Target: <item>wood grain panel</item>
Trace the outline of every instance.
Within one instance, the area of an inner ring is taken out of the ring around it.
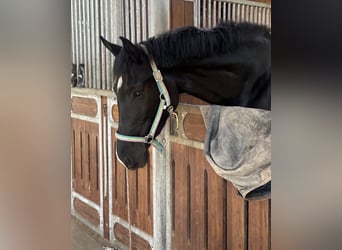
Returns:
[[[188,189],[191,188],[189,183],[190,179],[188,175],[189,164],[188,160],[189,148],[185,146],[178,144],[172,143],[171,147],[172,171],[173,175],[172,178],[173,193],[172,204],[172,249],[176,250],[181,249],[189,249],[191,236],[190,234],[191,228],[190,214],[191,212],[190,202],[191,190]]]
[[[119,122],[119,116],[118,105],[113,105],[112,108],[112,115],[113,119],[115,122]]]
[[[190,104],[197,105],[208,105],[208,103],[196,97],[192,96],[188,94],[181,94],[179,97],[180,103]]]
[[[152,169],[150,165],[150,160],[146,166],[135,171],[135,185],[131,185],[135,188],[135,198],[133,203],[135,208],[136,208],[136,212],[132,214],[131,218],[139,228],[152,235],[153,232],[152,227],[153,222],[151,214],[152,210],[151,208],[152,202],[151,196],[150,177],[150,170]],[[152,157],[152,155],[149,156]],[[134,184],[134,178],[133,181]]]
[[[113,186],[112,184],[113,202],[113,208],[112,213],[123,219],[127,221],[128,219],[127,212],[128,214],[127,204],[126,181],[126,169],[120,162],[116,157],[116,144],[115,133],[116,129],[112,128],[112,134],[114,138],[113,137],[111,141],[112,143],[112,150],[113,148],[112,155],[113,163],[112,180]]]
[[[71,104],[72,112],[78,114],[92,117],[96,117],[98,110],[97,104],[95,99],[79,97],[73,96],[71,100]]]
[[[170,4],[171,10],[171,26],[170,28],[172,29],[184,26],[184,0],[172,0]]]
[[[184,119],[183,125],[184,127],[184,131],[186,135],[189,139],[191,139],[199,141],[204,142],[206,130],[204,122],[202,115],[198,114],[194,114],[188,113]]]
[[[96,226],[99,226],[100,222],[100,218],[98,213],[97,210],[91,207],[85,203],[80,200],[76,198],[75,198],[73,202],[75,210],[83,217],[88,221],[91,223]]]
[[[184,4],[184,26],[192,26],[194,23],[194,12],[193,7],[194,9],[194,4],[193,2],[185,1]]]
[[[191,171],[191,233],[191,249],[204,249],[205,242],[204,244],[205,233],[207,226],[204,222],[204,206],[204,172],[204,168],[203,155],[202,151],[193,148],[189,148],[189,163]]]
[[[85,121],[77,119],[72,119],[72,135],[73,155],[72,159],[73,173],[73,190],[97,204],[100,204],[100,189],[99,185],[100,181],[99,172],[100,171],[99,164],[99,126],[98,124]]]
[[[207,237],[206,235],[207,240],[206,249],[227,249],[227,194],[226,181],[219,177],[211,167],[210,165],[206,164],[207,181],[204,184],[204,194],[208,196],[204,201],[207,211]],[[203,152],[201,152],[203,159]]]
[[[123,243],[127,246],[129,246],[129,230],[125,227],[119,224],[115,224],[114,227],[114,235],[117,240]],[[133,232],[132,231],[131,237],[132,235],[132,249],[143,250],[150,250],[151,248],[148,242]]]
[[[226,249],[227,245],[227,192],[225,186],[226,182],[219,177],[215,173],[207,162],[201,150],[196,149],[173,143],[172,146],[172,188],[173,192],[172,199],[172,249]]]
[[[265,200],[259,201],[255,200],[253,201],[249,201],[249,206],[248,217],[249,215],[248,224],[248,250],[267,250],[271,249],[270,242],[270,200]]]
[[[245,249],[247,248],[247,202],[237,196],[236,192],[237,192],[236,188],[229,182],[227,182],[227,197],[228,201],[227,212],[227,241],[228,249],[236,250]]]

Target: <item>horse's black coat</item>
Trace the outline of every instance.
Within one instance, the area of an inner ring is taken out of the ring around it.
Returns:
[[[153,37],[144,42],[149,52],[153,57],[159,67],[164,68],[171,68],[192,61],[224,54],[231,53],[240,47],[248,44],[253,45],[255,38],[265,39],[265,42],[270,42],[270,30],[265,26],[259,26],[254,24],[244,23],[238,24],[225,22],[221,22],[218,26],[211,29],[201,29],[194,27],[184,27],[168,32],[156,37]]]
[[[270,57],[271,41],[270,31],[267,27],[244,23],[239,24],[223,22],[213,29],[200,29],[193,27],[186,27],[170,31],[142,42],[162,73],[174,107],[178,107],[178,95],[185,92],[200,98],[212,104],[231,106],[239,106],[271,110],[270,92],[271,88],[271,61]],[[114,68],[114,81],[113,88],[117,95],[118,101],[120,118],[118,131],[122,134],[136,136],[145,136],[151,127],[159,102],[159,93],[153,78],[148,57],[140,45],[135,45],[125,38],[121,37],[123,46],[112,44],[101,37],[103,43],[116,57]],[[148,144],[118,141],[117,148],[117,153],[119,157],[128,168],[142,167],[147,161],[147,152]],[[169,114],[165,112],[157,130],[157,135],[161,131]],[[118,84],[119,78],[122,83],[119,88]]]

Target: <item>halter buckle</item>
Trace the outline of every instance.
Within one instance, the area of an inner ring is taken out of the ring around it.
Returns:
[[[154,78],[156,82],[159,82],[163,80],[163,77],[160,71],[161,70],[154,70],[153,73]]]
[[[144,137],[145,139],[145,143],[150,144],[152,144],[153,140],[153,135],[149,134]]]

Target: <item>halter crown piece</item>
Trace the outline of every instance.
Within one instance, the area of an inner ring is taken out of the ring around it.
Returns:
[[[137,142],[151,144],[155,147],[161,152],[164,148],[163,144],[155,138],[155,134],[160,121],[164,110],[166,110],[172,115],[177,116],[172,105],[171,106],[171,101],[170,96],[166,87],[163,81],[163,77],[160,71],[157,67],[154,60],[150,55],[145,45],[141,44],[141,46],[149,58],[151,67],[153,72],[153,76],[156,82],[160,95],[160,101],[158,109],[153,122],[150,129],[149,133],[144,137],[142,136],[138,136],[124,135],[120,133],[116,132],[116,138],[119,140],[129,142]]]

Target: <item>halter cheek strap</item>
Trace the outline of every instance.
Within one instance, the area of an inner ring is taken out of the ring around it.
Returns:
[[[166,110],[172,115],[178,116],[173,109],[175,108],[171,105],[171,101],[170,96],[166,87],[163,81],[163,77],[160,71],[157,67],[153,59],[149,54],[145,45],[141,45],[147,55],[148,55],[153,73],[153,76],[157,85],[160,95],[160,102],[154,120],[152,124],[149,133],[145,137],[139,136],[124,135],[120,133],[116,132],[116,138],[119,140],[129,142],[137,142],[151,144],[155,147],[160,151],[163,151],[164,147],[162,143],[155,138],[156,131],[162,116],[164,110]]]

